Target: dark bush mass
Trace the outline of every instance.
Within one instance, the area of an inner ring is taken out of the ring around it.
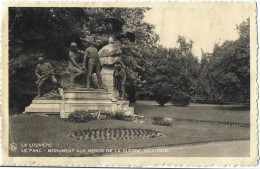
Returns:
[[[169,100],[170,102],[171,96],[171,87],[164,83],[163,84],[159,84],[156,86],[155,87],[153,90],[155,99],[158,104],[162,106],[168,102]]]
[[[181,107],[188,106],[190,102],[190,97],[187,93],[183,92],[175,92],[172,97],[171,103],[175,106],[179,106]]]

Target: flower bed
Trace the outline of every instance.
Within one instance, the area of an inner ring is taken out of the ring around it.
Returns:
[[[93,140],[91,141],[100,140],[107,140],[126,139],[141,139],[150,138],[165,137],[165,135],[155,130],[148,129],[132,128],[106,128],[102,129],[81,129],[69,132],[67,135],[68,137],[79,140]]]

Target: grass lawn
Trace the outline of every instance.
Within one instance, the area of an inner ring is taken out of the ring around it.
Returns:
[[[187,107],[179,107],[173,106],[169,103],[165,104],[165,106],[160,106],[154,101],[137,101],[136,106],[136,110],[138,114],[143,115],[146,117],[162,116],[167,117],[183,119],[204,120],[228,122],[245,123],[250,123],[250,111],[248,106],[242,105],[224,105],[202,104],[196,104],[192,103]]]
[[[250,139],[250,128],[246,127],[239,127],[216,125],[204,123],[182,122],[174,122],[173,126],[160,126],[152,124],[152,118],[146,118],[143,124],[124,121],[114,120],[91,121],[87,123],[74,123],[62,120],[59,116],[54,115],[50,116],[41,116],[33,114],[19,114],[21,115],[10,116],[10,133],[9,140],[12,141],[18,145],[17,151],[10,151],[10,156],[97,156],[102,154],[104,152],[95,152],[90,149],[113,149],[113,151],[117,149],[130,149],[156,147],[178,145],[186,144],[207,142],[227,140],[246,140]],[[192,105],[188,107],[181,108],[167,105],[164,107],[156,106],[153,102],[145,101],[138,101],[136,107],[138,114],[150,117],[159,115],[169,117],[189,119],[212,120],[219,120],[237,122],[249,123],[249,111],[240,110],[216,109],[217,106]],[[132,140],[100,140],[96,141],[84,140],[75,140],[66,136],[69,131],[79,129],[86,129],[109,128],[107,127],[115,128],[122,127],[152,129],[165,134],[165,138],[130,139]],[[27,151],[31,147],[28,147],[29,143],[52,143],[52,147],[48,149],[74,149],[80,150],[84,149],[84,152],[80,152],[75,151],[70,153],[65,152],[55,153],[47,152],[48,148],[43,148],[41,152],[21,152],[25,143],[27,144]]]

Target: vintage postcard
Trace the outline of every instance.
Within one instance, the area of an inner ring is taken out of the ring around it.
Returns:
[[[231,166],[257,165],[258,160],[257,117],[257,35],[256,2],[150,2],[138,3],[108,2],[104,3],[70,2],[3,2],[2,21],[2,52],[1,63],[2,73],[1,136],[2,165],[51,166],[167,166],[181,165],[202,166],[208,165]]]

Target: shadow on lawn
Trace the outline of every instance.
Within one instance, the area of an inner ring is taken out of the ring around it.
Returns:
[[[224,106],[220,105],[220,106],[215,107],[215,109],[220,110],[235,111],[250,111],[250,105],[234,105],[230,106],[232,105],[228,106]]]

